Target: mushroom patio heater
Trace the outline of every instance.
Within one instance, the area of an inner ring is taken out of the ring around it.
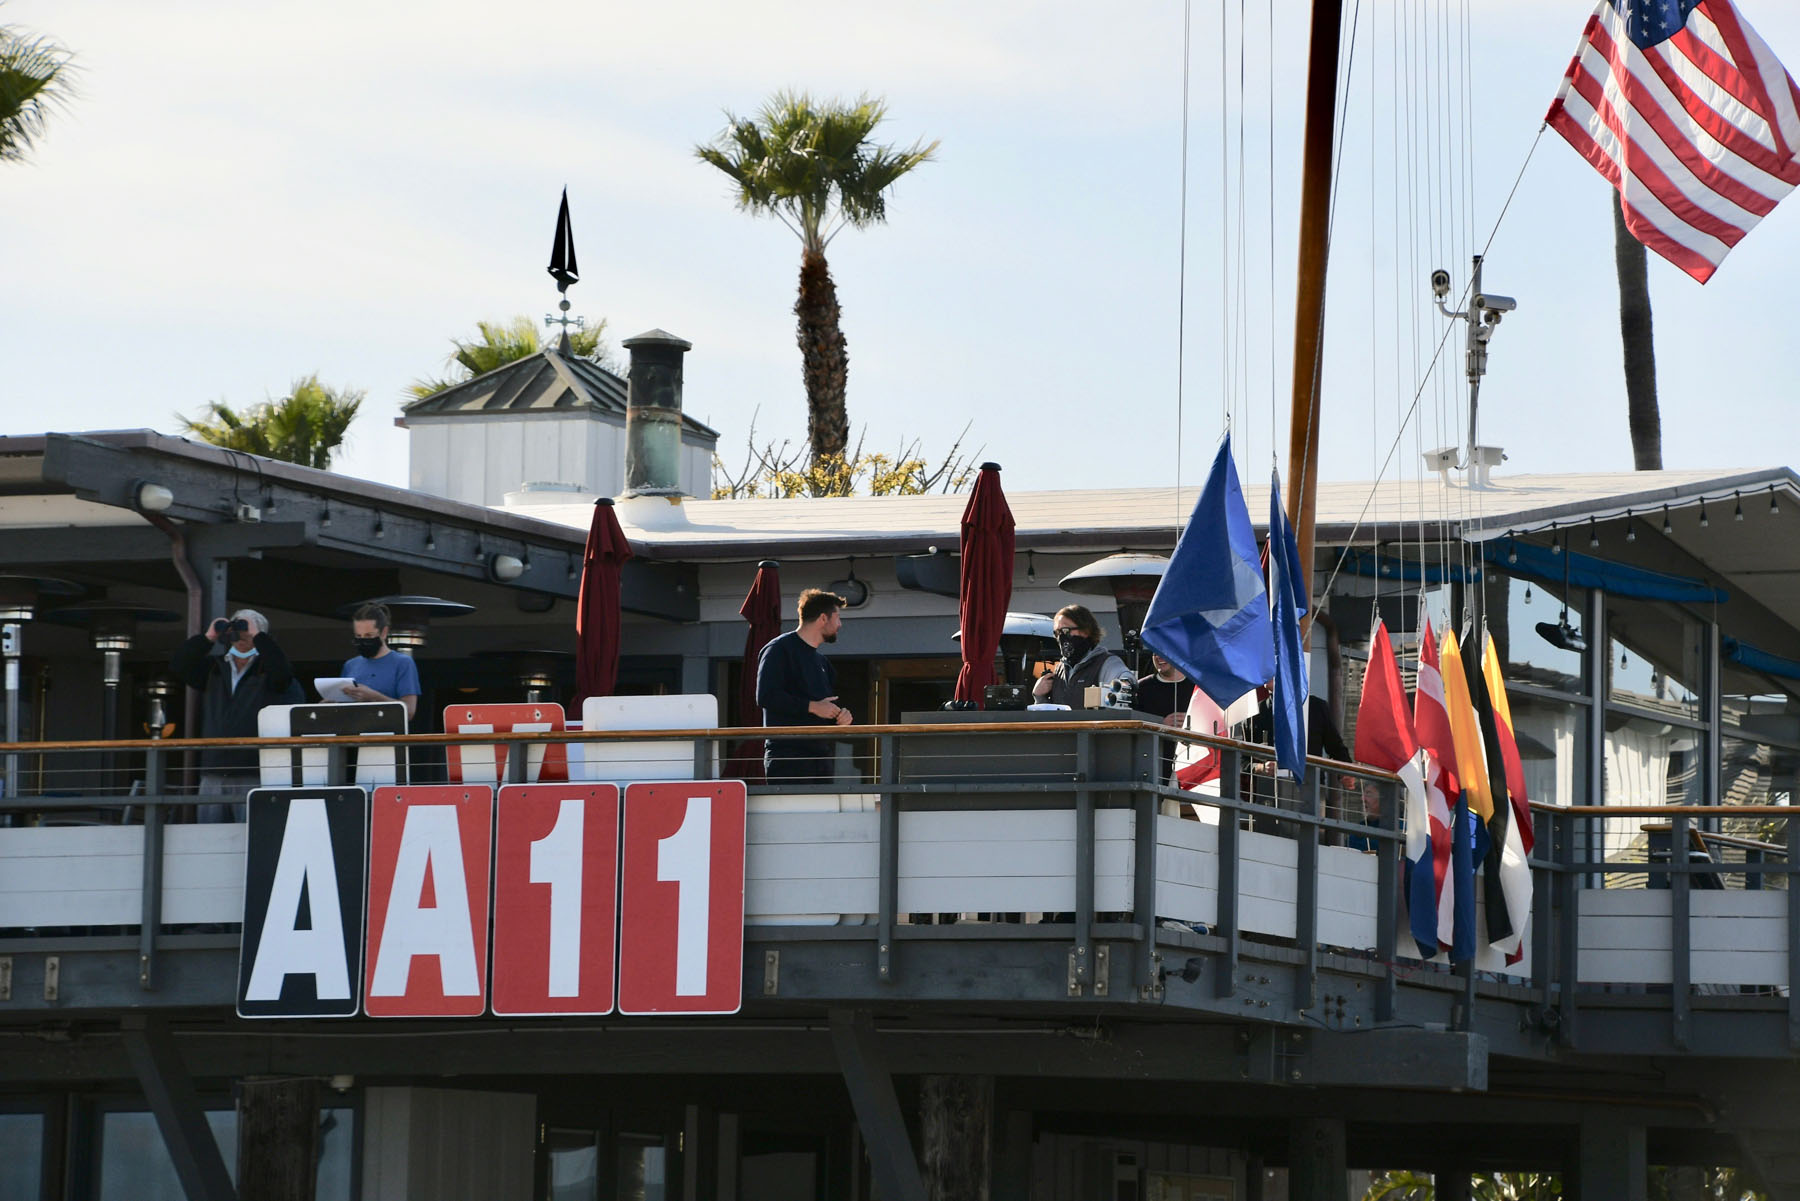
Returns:
[[[1053,619],[1043,614],[1007,611],[999,645],[1000,675],[1007,684],[1028,685],[1032,683],[1032,666],[1039,662],[1054,662],[1058,653],[1053,631]],[[960,640],[961,633],[959,629],[951,635],[952,640]]]
[[[1141,629],[1152,599],[1169,563],[1166,556],[1121,552],[1080,567],[1063,578],[1059,586],[1065,591],[1079,595],[1110,596],[1114,599],[1122,640],[1122,647],[1136,674],[1142,675],[1141,652]]]
[[[102,737],[110,741],[118,737],[119,691],[123,676],[123,656],[136,645],[139,624],[167,624],[181,621],[181,615],[173,611],[138,606],[128,603],[101,603],[97,602],[59,608],[45,613],[43,619],[51,623],[88,629],[94,648],[103,654],[102,684],[105,690],[105,700],[102,712]]]
[[[567,674],[565,669],[574,658],[573,652],[539,647],[487,649],[476,653],[476,658],[510,667],[514,672],[514,679],[524,691],[524,702],[530,704],[545,704],[556,700],[559,681]]]
[[[19,742],[20,676],[24,624],[35,619],[44,601],[78,597],[86,591],[81,585],[60,578],[17,575],[0,575],[0,649],[5,665],[5,738],[8,743]],[[18,796],[18,756],[10,752],[5,758],[4,796],[10,798]],[[10,821],[10,815],[0,815],[0,826]]]

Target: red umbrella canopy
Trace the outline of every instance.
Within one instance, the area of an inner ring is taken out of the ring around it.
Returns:
[[[998,464],[984,462],[961,521],[961,558],[960,605],[962,666],[957,680],[955,699],[981,704],[985,688],[996,681],[994,664],[1012,591],[1015,523],[1001,487]]]
[[[611,497],[597,499],[583,557],[583,569],[576,615],[577,688],[575,702],[578,708],[587,697],[611,695],[616,684],[621,640],[620,596],[622,565],[634,555],[615,514]]]
[[[756,677],[759,658],[763,648],[781,632],[781,593],[778,561],[764,560],[760,565],[739,612],[749,623],[744,652],[742,680],[740,692],[740,724],[750,726],[762,724],[760,707],[756,703]]]

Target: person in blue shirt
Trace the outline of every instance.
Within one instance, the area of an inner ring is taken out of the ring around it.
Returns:
[[[358,653],[346,661],[341,674],[355,681],[345,690],[352,700],[364,702],[398,701],[404,705],[409,724],[414,717],[420,692],[417,667],[410,656],[391,650],[386,641],[391,620],[390,611],[384,605],[369,603],[357,609],[352,618],[353,639]]]
[[[846,603],[844,597],[819,589],[807,589],[799,595],[797,628],[772,639],[760,654],[756,679],[756,700],[762,709],[764,726],[847,726],[854,720],[851,711],[839,704],[835,689],[835,671],[819,647],[835,642],[843,621],[839,611]],[[832,741],[822,738],[765,739],[764,775],[768,780],[831,781],[835,771]]]

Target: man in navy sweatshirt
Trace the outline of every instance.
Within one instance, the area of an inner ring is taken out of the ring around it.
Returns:
[[[835,671],[819,647],[835,640],[842,624],[840,611],[846,604],[844,597],[818,589],[807,589],[799,595],[797,628],[770,641],[759,656],[755,693],[766,726],[847,726],[854,720],[850,711],[839,704],[835,691]],[[766,739],[764,761],[766,779],[825,783],[834,777],[833,748],[830,739]]]

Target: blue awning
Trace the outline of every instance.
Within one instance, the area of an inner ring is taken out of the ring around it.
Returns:
[[[1481,558],[1511,575],[1559,585],[1566,579],[1571,586],[1601,590],[1614,596],[1688,603],[1717,603],[1729,600],[1729,594],[1700,579],[1659,572],[1565,549],[1559,550],[1504,537],[1481,545]],[[1341,570],[1348,574],[1413,583],[1461,582],[1465,577],[1465,566],[1459,562],[1438,563],[1403,560],[1365,550],[1349,550],[1344,555]],[[1470,578],[1479,580],[1483,575],[1478,566],[1467,571]]]
[[[1800,661],[1777,656],[1731,637],[1722,637],[1721,646],[1725,657],[1751,670],[1775,677],[1800,680]]]

